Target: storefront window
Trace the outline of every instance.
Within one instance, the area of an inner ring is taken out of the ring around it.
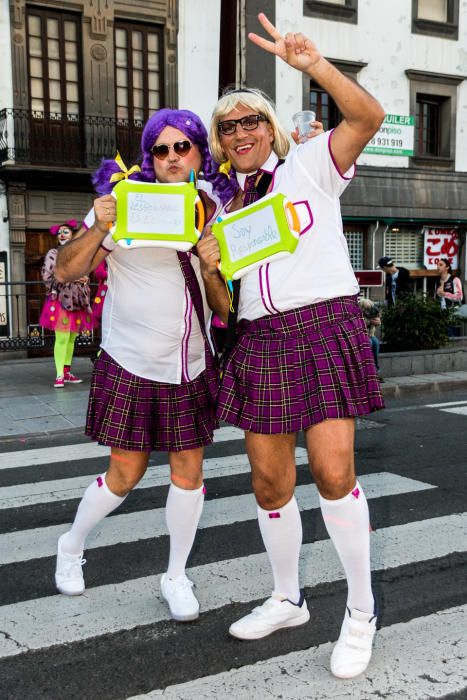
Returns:
[[[385,234],[384,249],[384,255],[389,256],[394,260],[396,266],[402,266],[408,269],[419,269],[423,268],[424,251],[424,239],[423,232],[419,229],[416,230],[393,227]]]
[[[349,230],[345,229],[344,234],[347,242],[351,264],[354,270],[364,270],[364,233],[360,230]]]

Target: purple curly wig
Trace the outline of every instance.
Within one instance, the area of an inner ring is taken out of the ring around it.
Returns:
[[[114,182],[109,182],[113,174],[122,172],[117,162],[112,159],[104,159],[99,167],[93,175],[92,180],[95,190],[100,196],[105,195],[111,192],[118,181]],[[144,180],[141,172],[133,172],[128,179],[140,181]]]
[[[213,160],[209,150],[207,131],[199,117],[189,110],[180,110],[164,108],[158,111],[148,120],[143,131],[141,143],[141,148],[143,156],[141,167],[143,179],[147,181],[155,181],[155,175],[153,164],[153,157],[150,150],[165,127],[170,126],[179,130],[186,135],[189,140],[198,146],[202,161],[201,169],[204,179],[211,183],[215,192],[222,202],[228,201],[236,191],[235,183],[224,175],[218,173],[218,166]]]

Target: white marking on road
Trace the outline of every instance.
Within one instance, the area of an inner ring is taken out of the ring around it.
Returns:
[[[77,477],[63,478],[58,480],[29,483],[0,488],[0,509],[15,508],[35,505],[41,503],[49,503],[66,500],[81,498],[85,490],[92,480],[92,476],[87,475]],[[243,453],[224,457],[204,459],[203,470],[205,477],[219,477],[251,472],[247,456]],[[170,470],[168,464],[149,467],[145,475],[136,488],[143,489],[170,484]],[[296,464],[300,465],[308,463],[307,453],[305,449],[298,447],[296,451]]]
[[[290,700],[337,700],[380,697],[416,700],[423,698],[441,698],[466,689],[465,673],[459,660],[467,657],[467,638],[465,634],[467,623],[467,606],[463,605],[383,628],[377,632],[371,664],[363,676],[351,680],[339,681],[330,674],[329,661],[334,643],[327,643],[301,651],[275,657],[236,669],[132,697],[127,700],[150,700],[163,697],[169,700],[191,700],[195,698],[206,700],[250,700],[254,698],[286,698]]]
[[[463,400],[461,401],[457,401],[443,402],[431,404],[426,404],[422,407],[429,408],[439,408],[453,406],[458,406],[467,405],[467,400]]]
[[[467,406],[461,406],[463,407],[451,408],[447,408],[441,409],[442,411],[447,413],[463,415],[467,415]]]
[[[165,507],[112,516],[101,521],[88,538],[86,549],[90,549],[159,537],[168,534],[165,518]],[[58,537],[69,528],[66,524],[25,530],[0,535],[0,565],[55,555]],[[256,503],[252,493],[231,497],[219,498],[205,503],[199,527],[206,528],[252,520],[257,518]],[[387,472],[382,472],[358,477],[368,499],[438,488],[433,485]],[[319,507],[319,498],[315,484],[309,484],[296,487],[295,494],[301,511]]]
[[[110,448],[89,442],[91,443],[80,443],[68,445],[8,452],[0,454],[0,469],[6,469],[64,462],[75,460],[98,458],[107,457],[110,453]],[[244,432],[236,427],[230,426],[226,426],[215,431],[214,438],[215,443],[231,440],[239,440],[243,438]]]
[[[156,575],[88,589],[83,596],[71,597],[58,595],[4,606],[0,608],[1,620],[0,657],[13,656],[28,650],[45,648],[170,619],[168,608],[159,598],[160,575]],[[467,514],[457,514],[380,529],[372,534],[372,567],[376,570],[384,570],[444,556],[465,549],[465,529],[467,525]],[[202,611],[217,609],[235,602],[255,601],[267,596],[272,587],[272,577],[267,555],[263,553],[212,563],[193,568],[186,573],[198,584],[197,593]],[[302,546],[301,565],[301,583],[307,587],[343,579],[343,570],[329,539]]]

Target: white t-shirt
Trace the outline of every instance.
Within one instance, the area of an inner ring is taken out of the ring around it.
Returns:
[[[333,131],[320,135],[297,147],[275,171],[272,192],[280,192],[293,202],[307,204],[310,221],[302,230],[297,248],[292,255],[264,265],[242,277],[238,318],[252,320],[263,316],[285,311],[336,297],[354,295],[359,292],[359,286],[353,271],[343,230],[339,199],[354,174],[354,165],[343,176],[339,171],[331,153],[330,144]],[[272,172],[279,159],[273,152],[261,169]],[[246,176],[238,174],[238,179],[241,186]]]
[[[162,383],[178,384],[195,379],[205,368],[205,354],[204,341],[196,314],[175,250],[163,248],[145,248],[125,249],[117,245],[109,233],[101,245],[110,252],[106,259],[108,266],[108,288],[102,313],[102,339],[101,346],[117,363],[135,375]],[[208,328],[211,314],[208,306],[198,258],[189,252],[191,263],[198,279],[203,299],[204,317]],[[221,208],[219,200],[213,193],[211,184],[200,180],[197,188],[205,190],[210,198],[216,205],[215,217]],[[94,222],[94,210],[90,211],[84,222],[88,229]]]

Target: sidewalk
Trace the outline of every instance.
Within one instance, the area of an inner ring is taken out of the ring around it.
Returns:
[[[88,357],[76,357],[73,362],[73,373],[84,380],[82,384],[74,385],[67,385],[62,389],[53,389],[54,367],[52,358],[5,360],[0,357],[0,438],[50,434],[58,431],[65,432],[75,432],[79,435],[83,433],[92,368],[92,364]],[[381,385],[385,398],[403,398],[417,394],[439,393],[444,391],[467,390],[467,371],[455,371],[446,373],[417,375],[400,377],[390,377]]]

